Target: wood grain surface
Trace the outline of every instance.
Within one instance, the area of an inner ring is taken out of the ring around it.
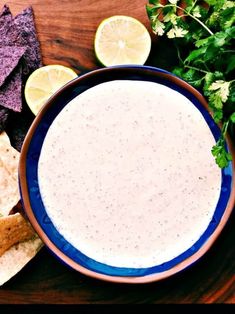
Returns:
[[[139,304],[143,303],[154,304],[230,303],[235,305],[235,214],[233,213],[224,229],[210,250],[194,265],[170,278],[150,284],[134,285],[114,284],[89,278],[65,266],[44,247],[39,253],[21,272],[0,288],[0,304],[24,304],[37,303],[44,304],[118,304]],[[145,9],[146,0],[134,0],[130,1],[122,0],[113,1],[107,0],[34,0],[28,1],[24,0],[6,1],[12,12],[16,14],[29,5],[33,6],[36,25],[41,46],[44,64],[63,64],[71,67],[79,74],[100,67],[95,57],[93,46],[95,31],[102,19],[109,16],[119,14],[130,15],[139,19],[150,29]],[[163,39],[159,40],[151,33],[153,42],[150,56],[146,64],[170,69],[176,60],[171,44]],[[0,0],[0,9],[6,2]]]

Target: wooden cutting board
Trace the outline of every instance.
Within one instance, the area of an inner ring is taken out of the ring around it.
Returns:
[[[70,269],[61,263],[45,248],[19,273],[0,289],[0,303],[4,304],[17,303],[65,303],[70,304],[87,303],[104,303],[108,304],[123,303],[235,303],[235,218],[233,214],[230,220],[214,245],[200,260],[188,269],[166,280],[146,285],[135,286],[131,285],[120,285],[103,282],[87,277]],[[13,14],[17,14],[29,5],[33,7],[35,18],[44,64],[63,64],[71,67],[79,74],[100,67],[95,57],[93,46],[94,37],[97,26],[104,18],[117,14],[130,15],[140,20],[151,31],[145,8],[147,0],[117,0],[112,1],[108,0],[31,0],[7,1]],[[176,59],[172,44],[162,38],[158,40],[152,32],[152,51],[146,64],[170,69]],[[0,0],[0,11],[5,2]]]

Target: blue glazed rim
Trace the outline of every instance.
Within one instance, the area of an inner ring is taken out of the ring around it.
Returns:
[[[205,100],[199,92],[181,79],[170,73],[162,69],[146,66],[116,66],[112,67],[95,70],[76,78],[61,89],[51,98],[35,119],[27,135],[22,149],[19,170],[19,179],[21,195],[22,200],[26,213],[35,229],[50,249],[63,261],[73,267],[92,276],[113,281],[117,278],[126,278],[126,282],[132,282],[137,278],[148,278],[152,277],[156,280],[163,277],[176,272],[188,266],[200,257],[207,248],[218,233],[217,229],[219,225],[223,224],[224,217],[228,217],[232,210],[234,202],[234,196],[232,192],[233,178],[233,170],[234,166],[231,161],[226,169],[221,170],[221,190],[218,202],[212,219],[207,228],[199,239],[188,249],[178,256],[162,264],[146,268],[136,268],[114,267],[96,261],[86,256],[68,242],[55,228],[47,214],[42,201],[38,185],[37,170],[38,162],[43,141],[50,126],[54,119],[59,113],[74,97],[88,89],[100,83],[119,79],[144,80],[159,83],[169,87],[179,92],[189,99],[202,114],[216,141],[217,141],[220,135],[220,127],[216,125],[209,112]],[[229,140],[227,149],[231,151],[231,145]]]

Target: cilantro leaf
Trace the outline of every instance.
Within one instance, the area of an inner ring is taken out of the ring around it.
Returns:
[[[206,47],[202,47],[198,49],[192,51],[185,60],[186,63],[189,62],[193,61],[204,55],[207,49]]]
[[[172,70],[172,72],[203,92],[208,102],[214,121],[222,125],[221,136],[211,150],[217,164],[221,168],[226,167],[231,159],[231,155],[226,149],[226,133],[230,130],[227,125],[235,123],[235,82],[233,73],[235,69],[235,51],[234,47],[235,31],[235,1],[227,0],[205,0],[206,6],[201,5],[202,1],[188,0],[184,0],[184,6],[181,7],[182,2],[174,0],[163,1],[161,0],[149,0],[147,7],[147,13],[154,33],[174,41],[178,58],[178,63]]]
[[[225,139],[221,137],[214,146],[213,146],[211,151],[213,156],[215,157],[215,160],[218,166],[221,168],[227,167],[229,163],[232,159],[232,158],[231,154],[226,151],[225,143]]]
[[[232,71],[235,70],[235,54],[231,55],[229,55],[226,63],[227,67],[226,68],[226,72],[227,74]]]
[[[233,112],[230,117],[230,119],[234,124],[235,122],[235,112]]]

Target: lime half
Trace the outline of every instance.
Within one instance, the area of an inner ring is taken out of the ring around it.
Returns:
[[[98,27],[95,35],[94,46],[96,56],[100,63],[106,66],[120,65],[127,64],[132,64],[143,65],[146,61],[149,55],[151,47],[151,38],[149,33],[146,27],[138,20],[132,17],[128,16],[119,15],[115,15],[105,19],[100,23]]]
[[[32,112],[36,115],[50,97],[63,86],[67,83],[73,79],[77,77],[76,72],[72,69],[68,67],[60,65],[55,64],[53,65],[47,65],[39,68],[32,73],[27,80],[25,87],[25,98],[28,105]]]

